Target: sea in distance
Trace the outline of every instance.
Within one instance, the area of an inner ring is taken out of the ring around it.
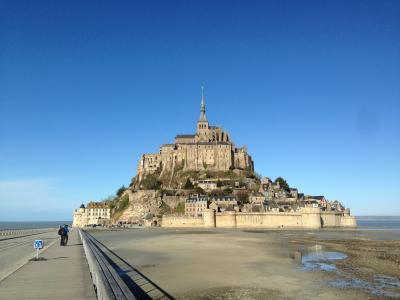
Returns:
[[[387,230],[400,231],[400,216],[358,216],[357,219],[358,229],[363,230]],[[0,230],[15,229],[25,229],[48,228],[52,228],[57,227],[63,224],[71,225],[73,223],[70,221],[22,221],[18,222],[0,222]]]
[[[30,229],[51,228],[55,228],[60,226],[61,225],[66,224],[71,225],[73,221],[17,221],[13,222],[0,222],[0,230],[11,230],[9,229],[15,230]]]
[[[400,231],[400,216],[360,216],[355,218],[357,218],[357,224],[359,229],[362,230],[387,230]]]

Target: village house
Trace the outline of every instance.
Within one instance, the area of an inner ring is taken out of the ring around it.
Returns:
[[[331,209],[332,210],[338,211],[341,212],[345,210],[344,206],[339,202],[339,201],[335,200],[334,201],[330,203]]]
[[[90,226],[95,225],[99,225],[103,226],[109,224],[111,216],[111,210],[108,203],[101,202],[95,203],[97,202],[90,202],[86,208],[84,204],[82,204],[79,209],[76,209],[73,214],[73,226],[80,227]]]
[[[210,191],[216,189],[217,187],[217,181],[213,180],[200,180],[196,182],[198,187],[199,187],[206,191]]]
[[[318,201],[314,199],[309,199],[307,198],[303,200],[302,203],[305,206],[319,207],[319,203]]]
[[[226,211],[231,210],[239,211],[238,200],[233,196],[226,195],[218,196],[212,196],[210,197],[206,195],[190,195],[185,201],[185,214],[192,216],[202,216],[205,208],[211,208],[218,212]]]
[[[204,209],[208,209],[208,197],[205,195],[195,195],[193,196],[189,196],[185,201],[185,214],[188,215],[197,217],[201,217],[203,214]]]
[[[323,196],[306,196],[306,200],[313,201],[317,203],[319,207],[323,210],[326,210],[327,206],[327,201],[325,197]]]
[[[290,189],[290,194],[291,198],[293,198],[297,200],[298,198],[298,189],[294,188],[290,188],[289,191]]]
[[[210,207],[208,208],[212,208],[217,211],[224,211],[230,209],[238,210],[238,202],[235,196],[225,195],[221,196],[214,196],[210,197]]]

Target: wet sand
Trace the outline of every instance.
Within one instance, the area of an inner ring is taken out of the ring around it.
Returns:
[[[398,276],[398,263],[396,253],[399,241],[382,241],[372,240],[373,235],[356,231],[327,230],[313,231],[276,231],[204,229],[135,229],[108,231],[93,231],[94,236],[114,251],[176,298],[181,299],[375,299],[388,297],[392,294],[380,294],[364,287],[348,286],[337,284],[335,280],[339,278],[338,272],[346,271],[346,276],[363,279],[375,274],[394,276]],[[337,272],[329,272],[322,270],[304,271],[301,263],[294,254],[300,250],[305,251],[318,244],[324,250],[333,250],[347,254],[347,259],[335,261]],[[371,253],[369,258],[360,251]],[[392,255],[387,260],[384,255]]]
[[[310,247],[317,244],[330,251],[338,251],[347,255],[347,259],[334,261],[338,271],[333,274],[340,279],[335,279],[339,287],[344,287],[357,288],[368,291],[372,295],[377,298],[400,298],[400,240],[397,239],[397,232],[383,231],[361,231],[339,232],[331,231],[324,234],[318,234],[302,237],[294,238],[291,242],[300,248],[309,246]]]

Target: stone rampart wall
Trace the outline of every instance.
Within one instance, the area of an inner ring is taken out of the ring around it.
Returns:
[[[228,212],[218,213],[216,215],[216,227],[229,228],[233,228],[237,227],[236,220],[236,216],[237,216],[235,211],[226,211]]]
[[[356,227],[356,220],[354,216],[350,216],[350,214],[345,212],[321,212],[321,221],[322,227],[328,228],[331,227]]]
[[[343,213],[335,212],[321,212],[321,222],[323,227],[340,227],[341,225],[341,220],[343,216]]]
[[[204,222],[202,217],[181,216],[168,215],[164,215],[162,218],[162,222],[161,226],[164,227],[204,227]]]
[[[345,214],[341,219],[341,227],[357,227],[357,222],[355,217],[353,216],[347,215]]]
[[[236,215],[236,226],[239,228],[253,227],[266,228],[299,227],[303,227],[302,218],[301,213],[280,213],[276,212],[272,213],[268,212],[262,213],[242,213]],[[217,218],[218,221],[218,215]]]
[[[176,216],[163,216],[162,223],[162,227],[207,227],[230,228],[303,228],[318,229],[324,227],[356,227],[356,222],[355,217],[343,213],[331,212],[320,212],[319,208],[314,208],[308,207],[299,212],[284,212],[238,213],[234,211],[230,211],[221,213],[216,213],[210,209],[204,212],[204,217]]]

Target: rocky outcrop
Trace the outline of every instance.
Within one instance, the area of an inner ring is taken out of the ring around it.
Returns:
[[[146,214],[149,213],[156,215],[159,213],[159,209],[162,200],[158,191],[154,190],[143,190],[133,191],[129,189],[124,192],[124,195],[129,195],[129,204],[128,208],[124,210],[122,214],[118,219],[118,221],[125,222],[137,222],[143,219]]]
[[[171,209],[176,209],[180,203],[185,204],[185,199],[186,201],[187,196],[170,196],[164,195],[162,199]]]

